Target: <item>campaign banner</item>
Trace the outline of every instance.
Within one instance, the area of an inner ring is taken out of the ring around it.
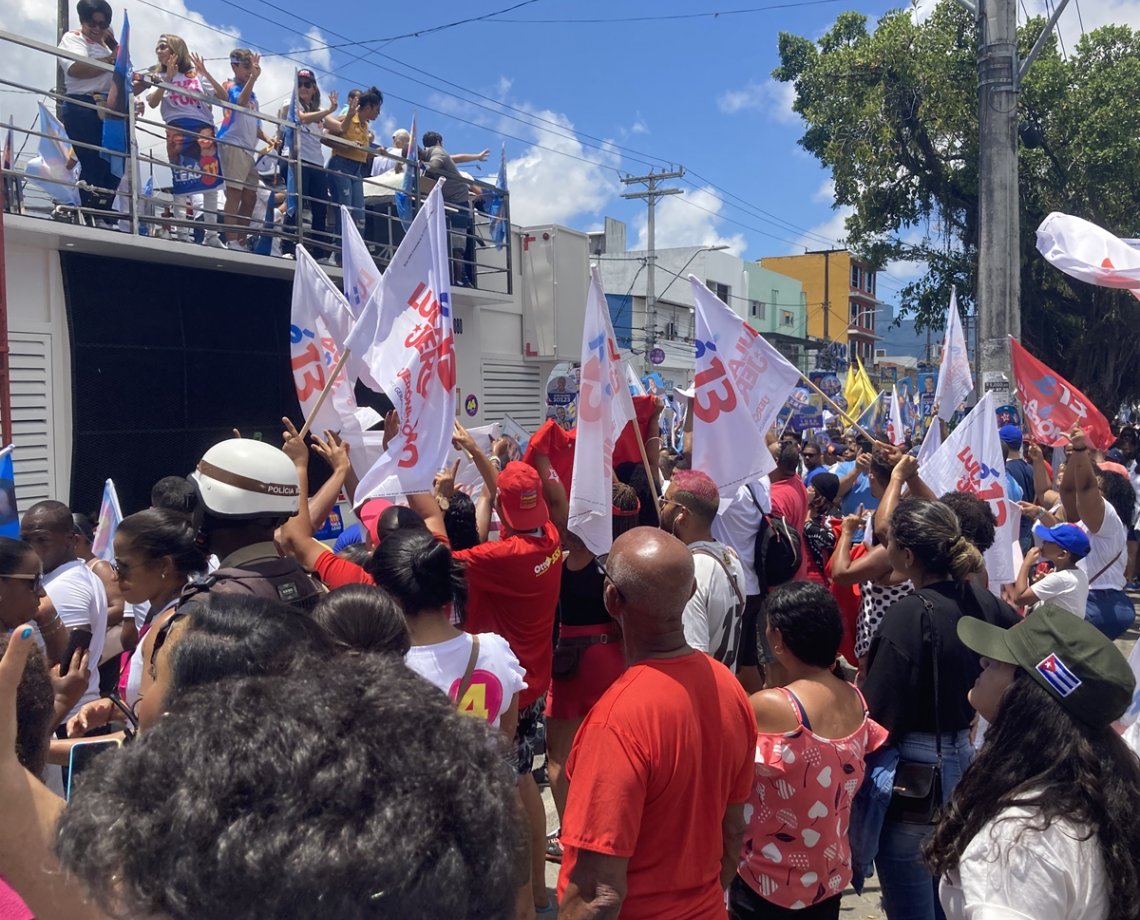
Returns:
[[[693,468],[705,471],[716,483],[722,497],[733,497],[740,485],[759,479],[775,466],[764,437],[800,378],[799,370],[791,364],[754,329],[690,273],[696,315],[695,371],[693,401]]]
[[[994,545],[985,553],[986,566],[991,584],[1011,583],[1015,578],[1013,546],[1017,539],[1020,515],[1017,505],[1008,500],[1004,464],[992,393],[987,393],[966,417],[947,437],[935,454],[923,466],[920,458],[920,476],[937,496],[954,491],[975,495],[989,504],[996,520]],[[932,433],[938,427],[937,420],[932,420]]]
[[[180,126],[175,122],[167,126],[167,149],[172,179],[172,194],[179,195],[222,189],[223,184],[222,169],[215,137],[215,129],[212,125],[198,124]]]
[[[938,408],[938,417],[949,423],[959,406],[973,390],[974,385],[965,338],[957,303],[956,288],[952,288],[946,323],[945,334],[941,356],[941,362],[936,384],[935,398]]]
[[[597,265],[592,267],[583,328],[577,434],[573,461],[572,484],[569,495],[568,529],[580,538],[590,551],[599,555],[608,552],[612,543],[612,500],[614,446],[627,424],[637,418],[627,385]]]
[[[415,217],[381,280],[380,292],[366,302],[344,345],[360,358],[367,377],[365,383],[389,395],[400,416],[399,429],[386,451],[362,478],[354,499],[356,506],[371,497],[393,497],[430,490],[436,472],[444,466],[450,451],[456,408],[456,373],[450,287],[448,242],[441,186],[436,185]],[[391,329],[384,339],[377,338],[377,329]]]
[[[1010,338],[1011,364],[1015,385],[1033,441],[1055,447],[1067,443],[1067,433],[1078,423],[1095,448],[1106,450],[1116,441],[1107,419],[1081,391],[1032,355],[1015,340]]]
[[[938,376],[937,372],[917,373],[917,387],[919,410],[920,417],[926,422],[934,416],[934,407],[936,400],[936,396]]]

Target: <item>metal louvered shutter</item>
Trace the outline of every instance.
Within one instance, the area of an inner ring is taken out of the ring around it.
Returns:
[[[524,428],[533,433],[546,418],[542,398],[541,369],[536,365],[517,362],[483,360],[482,366],[483,396],[483,417],[489,421],[498,421],[505,415],[509,415]]]
[[[11,397],[14,447],[13,458],[17,503],[20,514],[38,501],[58,498],[53,463],[55,448],[51,406],[52,357],[50,335],[12,332],[9,336],[11,379]]]

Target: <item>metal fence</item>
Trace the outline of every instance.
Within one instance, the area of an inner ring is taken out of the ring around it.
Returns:
[[[93,232],[138,234],[170,240],[175,245],[205,245],[235,249],[255,258],[290,258],[299,244],[330,265],[340,263],[341,204],[364,203],[349,209],[377,265],[382,269],[391,261],[410,220],[435,182],[417,156],[410,159],[326,133],[321,138],[324,150],[365,160],[367,174],[378,157],[393,167],[378,177],[350,175],[303,158],[298,125],[288,120],[287,112],[257,112],[262,132],[277,139],[250,152],[256,158],[258,179],[247,181],[226,180],[220,167],[226,147],[246,150],[203,126],[202,133],[149,116],[141,97],[157,87],[226,110],[249,112],[225,99],[173,85],[153,75],[136,73],[140,87],[126,105],[127,154],[78,137],[66,137],[78,161],[78,179],[46,184],[27,171],[42,142],[56,137],[49,125],[14,126],[13,162],[2,169],[6,212],[86,226]],[[453,268],[452,284],[504,294],[512,294],[509,194],[491,185],[471,178],[467,206],[447,205]],[[0,85],[10,92],[27,93],[53,111],[57,106],[81,121],[85,112],[96,112],[100,120],[118,117],[101,97],[61,95],[54,90],[0,77]],[[113,73],[112,65],[75,55],[36,40],[0,30],[0,55],[15,46],[36,51],[54,70],[59,60],[73,60]],[[117,180],[97,164],[104,155],[122,157],[123,177]],[[167,160],[141,150],[147,139],[167,143]],[[155,171],[170,169],[170,185],[155,186]],[[505,221],[506,245],[495,245],[497,222]],[[237,210],[241,197],[255,199],[247,217]],[[84,160],[96,178],[82,176]],[[193,156],[168,155],[187,149]],[[197,184],[208,188],[179,191]]]

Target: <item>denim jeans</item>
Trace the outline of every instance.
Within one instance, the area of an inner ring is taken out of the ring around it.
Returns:
[[[329,254],[327,246],[329,237],[326,229],[329,195],[327,175],[319,165],[306,163],[299,168],[300,186],[297,190],[299,198],[296,212],[286,217],[285,224],[287,230],[294,229],[305,207],[309,208],[311,216],[311,233],[305,237],[304,244],[310,255],[319,260]],[[282,252],[291,253],[295,251],[295,242],[287,238],[282,245]],[[289,169],[294,169],[291,163]]]
[[[1093,589],[1089,591],[1086,607],[1086,619],[1110,639],[1116,639],[1132,626],[1135,618],[1135,611],[1132,601],[1124,591],[1119,589]]]
[[[333,155],[327,163],[329,184],[332,199],[335,205],[344,205],[348,207],[358,228],[362,229],[364,225],[364,200],[362,180],[368,164]],[[339,249],[340,243],[342,214],[339,207],[334,207],[333,223],[335,236],[334,243],[335,248]]]
[[[882,891],[884,910],[889,920],[945,920],[937,895],[938,880],[932,876],[922,860],[921,845],[933,828],[928,825],[919,825],[893,821],[888,818],[883,827],[875,863]],[[970,742],[968,730],[942,734],[942,768],[941,775],[943,804],[949,800],[964,771],[972,761],[975,751]],[[898,744],[902,762],[936,763],[936,737],[934,733],[914,732],[902,737]]]
[[[81,166],[80,180],[96,188],[89,190],[80,189],[81,207],[101,210],[110,210],[118,183],[111,171],[110,163],[102,157],[100,152],[80,144],[102,146],[103,134],[103,123],[96,109],[64,101],[60,113],[62,122],[69,138],[73,143],[76,156]],[[94,97],[89,95],[76,95],[75,99],[90,103],[94,103]]]

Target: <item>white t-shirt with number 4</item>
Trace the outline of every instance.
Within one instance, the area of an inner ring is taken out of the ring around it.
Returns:
[[[484,719],[493,727],[499,727],[502,714],[508,709],[515,694],[526,687],[525,672],[506,640],[494,633],[480,633],[478,657],[467,692],[458,708],[461,713]],[[471,653],[473,637],[463,634],[444,642],[410,648],[405,658],[406,665],[444,692],[455,702]]]

